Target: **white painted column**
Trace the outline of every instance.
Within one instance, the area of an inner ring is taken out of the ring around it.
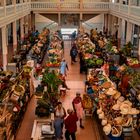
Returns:
[[[13,52],[15,52],[17,49],[17,28],[16,27],[17,25],[15,20],[12,25],[13,25],[13,50],[14,48]]]
[[[24,38],[24,27],[23,26],[24,22],[24,18],[22,17],[20,20],[20,39],[23,40]]]
[[[24,21],[25,31],[26,36],[28,33],[28,15],[24,17]]]
[[[61,24],[61,13],[59,11],[58,16],[58,25],[60,28]]]
[[[109,14],[108,17],[108,35],[110,35],[112,31],[111,27],[112,25],[112,15]]]
[[[82,28],[83,16],[83,15],[80,11],[80,30]]]
[[[28,27],[31,32],[31,14],[29,14],[28,17]]]
[[[122,33],[122,19],[120,18],[118,18],[118,26],[119,24],[118,31],[118,49],[122,48],[121,47],[121,43]]]
[[[108,18],[108,14],[104,14],[104,20],[105,24],[104,22],[104,29],[106,33],[108,30],[108,21],[109,23]]]
[[[126,39],[126,43],[130,41],[131,41],[132,35],[132,23],[128,22],[127,21],[127,26]]]
[[[140,38],[139,40],[139,44],[138,48],[139,46],[138,51],[138,58],[140,62]]]
[[[7,36],[6,33],[6,26],[2,27],[1,31],[2,29],[2,51],[3,65],[3,69],[6,70],[7,62],[8,64],[7,56],[8,50],[6,40],[7,40],[6,37]]]

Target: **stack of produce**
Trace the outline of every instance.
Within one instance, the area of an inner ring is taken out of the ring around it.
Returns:
[[[82,105],[83,103],[83,108],[86,109],[92,109],[93,107],[93,103],[90,97],[86,94],[83,95]]]

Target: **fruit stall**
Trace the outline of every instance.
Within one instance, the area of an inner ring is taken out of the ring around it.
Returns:
[[[106,75],[104,71],[101,69],[91,69],[88,74],[87,79],[88,83],[93,86],[92,87],[94,91],[93,95],[92,93],[93,99],[94,101],[95,99],[95,94],[96,96],[97,110],[97,114],[104,131],[106,135],[113,137],[120,137],[128,135],[132,136],[132,131],[139,125],[138,118],[136,121],[136,116],[138,116],[140,112],[140,108],[139,108],[133,104],[129,98],[123,97],[121,93],[122,92],[117,91],[115,86]],[[129,131],[129,135],[128,133]]]
[[[47,59],[46,66],[48,67],[52,67],[56,68],[60,66],[60,63],[62,59],[63,55],[63,50],[61,37],[60,39],[59,36],[55,35],[53,35],[51,41],[50,45],[47,52],[48,56],[48,61]]]
[[[95,44],[93,44],[88,36],[84,35],[82,36],[80,36],[77,40],[77,46],[79,51],[80,57],[80,68],[81,72],[84,71],[86,71],[87,73],[88,68],[92,68],[101,67],[103,63],[103,61],[104,61],[102,56],[100,55],[102,54],[97,54],[97,52],[95,52],[96,47]]]
[[[1,94],[0,98],[1,102],[0,107],[0,127],[1,131],[0,135],[0,139],[8,139],[13,140],[15,137],[17,130],[19,127],[21,123],[23,117],[26,110],[27,105],[29,101],[32,96],[33,86],[31,86],[33,82],[31,77],[32,69],[30,66],[26,65],[24,65],[23,68],[23,70],[15,77],[12,72],[4,71],[0,72],[1,90],[0,89]]]

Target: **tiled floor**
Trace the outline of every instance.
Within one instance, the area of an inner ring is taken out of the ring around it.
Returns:
[[[68,62],[69,70],[67,74],[67,85],[69,86],[70,90],[68,91],[67,92],[66,96],[61,99],[65,108],[65,109],[70,108],[72,108],[72,100],[75,96],[75,93],[78,91],[80,91],[83,95],[84,91],[84,82],[86,78],[85,74],[80,75],[82,74],[79,73],[79,64],[77,61],[75,64],[71,65],[70,60],[69,52],[71,47],[69,42],[65,42],[65,54],[64,56],[67,62]],[[35,108],[36,104],[36,99],[33,97],[30,102],[29,104],[26,112],[22,123],[20,128],[17,134],[16,140],[30,140],[32,130],[33,122],[36,117],[34,113]],[[93,120],[92,122],[92,118],[84,118],[84,121],[85,129],[83,129],[83,130],[79,128],[79,124],[78,126],[78,130],[76,134],[77,140],[100,140],[96,137],[100,137],[99,136],[97,129],[96,124]]]
[[[85,74],[80,74],[79,69],[79,63],[77,62],[71,66],[69,53],[70,49],[70,42],[65,42],[65,54],[64,56],[67,62],[68,62],[69,70],[67,74],[67,78],[66,78],[68,86],[69,86],[70,90],[67,91],[66,96],[62,97],[61,100],[62,101],[65,108],[65,109],[73,107],[72,106],[72,100],[75,96],[76,91],[80,91],[83,95],[84,91],[84,82],[86,78]],[[34,112],[35,110],[36,104],[36,100],[34,96],[29,103],[26,113],[25,113],[23,121],[17,134],[16,140],[30,140],[33,124],[33,122],[36,117]],[[76,134],[77,140],[107,140],[106,135],[105,137],[100,135],[99,132],[99,128],[102,133],[102,126],[100,129],[97,125],[97,123],[93,117],[91,118],[86,118],[88,117],[84,118],[84,123],[85,129],[80,129],[78,124],[78,130]],[[135,134],[135,138],[131,139],[132,140],[140,140],[140,139],[137,134]]]

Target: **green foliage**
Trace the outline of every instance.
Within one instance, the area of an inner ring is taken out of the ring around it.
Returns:
[[[140,72],[136,72],[132,74],[132,79],[130,80],[131,84],[135,87],[138,85],[140,85]]]
[[[36,115],[40,117],[45,117],[46,115],[46,117],[50,115],[50,105],[49,101],[44,99],[41,99],[37,101],[37,106],[35,112]]]
[[[58,78],[58,75],[53,71],[49,71],[47,69],[43,75],[43,79],[42,80],[43,82],[47,87],[48,92],[50,93],[54,92],[55,94],[58,90],[58,86],[63,82]]]
[[[123,54],[126,56],[131,56],[131,51],[133,47],[132,43],[129,41],[130,42],[126,43],[122,49]]]

